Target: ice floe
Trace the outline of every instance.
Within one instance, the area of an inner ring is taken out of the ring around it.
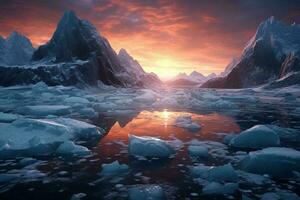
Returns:
[[[256,126],[241,132],[241,133],[230,140],[230,146],[238,148],[251,148],[255,149],[259,148],[270,147],[279,146],[280,144],[280,139],[276,132],[264,125],[256,125]]]
[[[278,147],[270,147],[258,151],[250,152],[248,156],[242,161],[241,165],[242,169],[248,172],[259,174],[268,174],[274,177],[281,178],[286,178],[294,176],[294,172],[299,172],[300,168],[300,152],[296,150],[290,148]]]
[[[183,116],[178,116],[175,120],[174,125],[179,127],[184,128],[192,132],[196,132],[196,131],[200,130],[201,126],[197,123],[192,121],[192,117],[189,115],[181,115]]]
[[[121,174],[128,173],[129,171],[129,166],[125,164],[120,164],[119,161],[114,161],[114,162],[106,164],[102,164],[102,170],[100,174],[104,176],[120,175]]]
[[[98,136],[100,136],[101,133],[96,126],[83,122],[77,120],[64,118],[48,119],[27,119],[18,119],[11,123],[0,124],[0,155],[23,154],[40,155],[44,154],[48,154],[54,152],[60,143],[67,142],[73,140]]]
[[[134,156],[154,157],[169,157],[173,154],[175,153],[173,148],[165,141],[158,138],[150,137],[146,136],[142,137],[131,135],[129,135],[129,153]]]
[[[74,144],[74,142],[70,141],[66,141],[59,145],[59,146],[55,152],[61,155],[68,155],[85,156],[91,154],[90,150],[87,148],[83,146]]]

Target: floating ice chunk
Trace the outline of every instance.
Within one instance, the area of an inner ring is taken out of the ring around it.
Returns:
[[[209,181],[226,182],[233,182],[237,181],[238,177],[237,174],[233,168],[231,164],[226,164],[226,165],[214,167],[204,166],[195,166],[191,168],[191,174],[196,178],[201,178]]]
[[[198,146],[192,145],[188,147],[188,151],[190,156],[206,157],[210,156],[209,155],[208,150],[208,148],[204,146]]]
[[[78,194],[73,194],[70,200],[80,200],[87,196],[85,193],[76,193]]]
[[[259,148],[270,147],[279,146],[280,144],[280,139],[278,135],[271,129],[264,125],[257,125],[253,127],[242,132],[231,140],[229,144],[233,147],[242,148],[251,148],[255,149]]]
[[[191,116],[189,115],[184,115],[177,117],[175,120],[174,125],[182,128],[185,128],[192,132],[196,132],[196,131],[200,130],[201,126],[195,122],[193,122]]]
[[[154,103],[160,95],[149,89],[145,89],[144,91],[143,89],[143,94],[139,95],[141,96],[135,97],[133,101],[135,102],[144,103]]]
[[[91,154],[90,150],[87,148],[83,146],[74,144],[74,142],[70,141],[65,141],[58,147],[56,151],[59,154],[64,155],[68,155],[85,156]]]
[[[18,113],[25,115],[35,116],[42,117],[40,116],[55,115],[59,116],[63,115],[66,115],[70,113],[70,108],[69,106],[61,105],[39,105],[35,106],[26,106],[18,110]]]
[[[245,171],[238,171],[238,173],[239,177],[243,180],[248,184],[255,185],[264,185],[271,182],[271,181],[268,177],[256,174],[244,172]]]
[[[251,152],[249,154],[242,162],[241,165],[242,169],[248,172],[259,174],[268,174],[274,177],[282,178],[291,177],[293,176],[293,171],[300,172],[300,152],[296,150],[288,148],[278,147],[269,147],[271,148],[266,148],[262,150]]]
[[[158,185],[143,185],[139,186],[135,186],[130,188],[129,191],[129,199],[132,200],[158,200],[165,199],[165,196],[162,187],[161,187]]]
[[[227,183],[223,184],[216,182],[210,182],[210,183],[204,186],[202,190],[202,191],[204,195],[214,195],[227,194],[231,194],[235,193],[235,192],[238,188],[238,183]]]
[[[58,145],[66,141],[85,138],[89,139],[90,137],[99,136],[100,133],[96,127],[87,123],[76,120],[66,118],[48,119],[27,119],[23,118],[15,121],[9,124],[0,124],[0,152],[4,154],[11,153],[16,153],[25,154],[29,153],[35,155],[48,154],[55,151]]]
[[[21,118],[21,116],[16,114],[6,113],[0,112],[0,123],[9,123],[14,121],[20,118]]]
[[[144,137],[140,137],[132,135],[129,135],[129,153],[132,155],[136,156],[155,157],[169,157],[173,154],[175,153],[173,148],[165,141],[157,138],[145,136]]]
[[[74,103],[87,104],[91,102],[85,98],[79,97],[68,97],[70,98],[66,98],[65,101],[67,103],[71,103],[72,104]]]
[[[300,135],[299,136],[299,131],[298,131],[294,129],[289,128],[285,128],[274,125],[266,125],[266,126],[274,131],[278,135],[280,139],[285,140],[293,141],[291,140],[297,141],[299,139]]]
[[[100,128],[99,128],[94,125],[81,121],[69,118],[57,118],[51,120],[66,127],[69,129],[74,137],[74,138],[79,139],[88,139],[92,137],[98,137],[105,132],[104,131],[104,130]]]
[[[129,166],[125,164],[119,164],[118,160],[113,162],[108,164],[102,164],[102,170],[100,174],[104,176],[118,175],[126,173],[128,173],[129,169]]]

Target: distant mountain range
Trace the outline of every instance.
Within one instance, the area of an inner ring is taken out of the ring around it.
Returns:
[[[214,73],[209,74],[208,76],[204,76],[204,75],[196,71],[194,71],[189,74],[189,75],[185,73],[180,73],[176,76],[170,80],[169,80],[165,82],[169,85],[174,85],[191,86],[198,85],[204,83],[204,82],[213,78],[217,77],[218,76]]]
[[[203,84],[202,87],[215,88],[240,88],[253,87],[265,84],[265,87],[281,87],[296,84],[300,84],[300,26],[295,24],[289,25],[270,17],[270,18],[260,24],[255,34],[245,47],[240,58],[229,64],[223,75],[223,76],[212,79]]]
[[[141,87],[160,84],[161,82],[155,74],[145,72],[136,60],[134,60],[123,48],[117,55],[110,45],[107,39],[100,35],[92,24],[85,20],[78,18],[75,13],[71,11],[66,11],[61,19],[50,41],[40,47],[35,51],[29,39],[15,32],[6,39],[0,38],[0,50],[1,54],[0,61],[0,85],[6,86],[20,84],[28,84],[43,81],[49,85],[72,85],[81,84],[96,85],[99,81],[109,85],[135,87]]]

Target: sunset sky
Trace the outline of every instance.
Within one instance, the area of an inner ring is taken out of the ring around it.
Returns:
[[[134,58],[138,60],[145,70],[154,72],[164,79],[182,72],[191,73],[194,69],[206,75],[213,72],[220,73],[233,57],[239,56],[246,42],[251,38],[260,22],[272,15],[277,19],[283,20],[289,23],[300,21],[300,0],[170,0],[130,0],[46,0],[0,0],[0,34],[5,37],[15,30],[29,37],[36,48],[50,39],[63,12],[67,10],[74,10],[79,17],[89,20],[96,26],[99,32],[109,40],[113,48],[117,51],[121,48],[125,48]]]

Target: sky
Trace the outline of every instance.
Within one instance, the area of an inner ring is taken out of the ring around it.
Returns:
[[[189,73],[195,70],[205,75],[222,72],[228,63],[234,58],[239,56],[248,40],[254,35],[257,27],[261,22],[271,16],[288,23],[300,23],[300,0],[126,0],[0,0],[0,35],[6,37],[13,31],[17,31],[29,37],[35,47],[46,43],[51,37],[60,18],[66,10],[73,10],[80,18],[87,19],[96,26],[101,35],[109,40],[114,50],[118,52],[120,48],[125,48],[143,67],[147,72],[155,72],[163,79],[167,79],[181,72]]]

